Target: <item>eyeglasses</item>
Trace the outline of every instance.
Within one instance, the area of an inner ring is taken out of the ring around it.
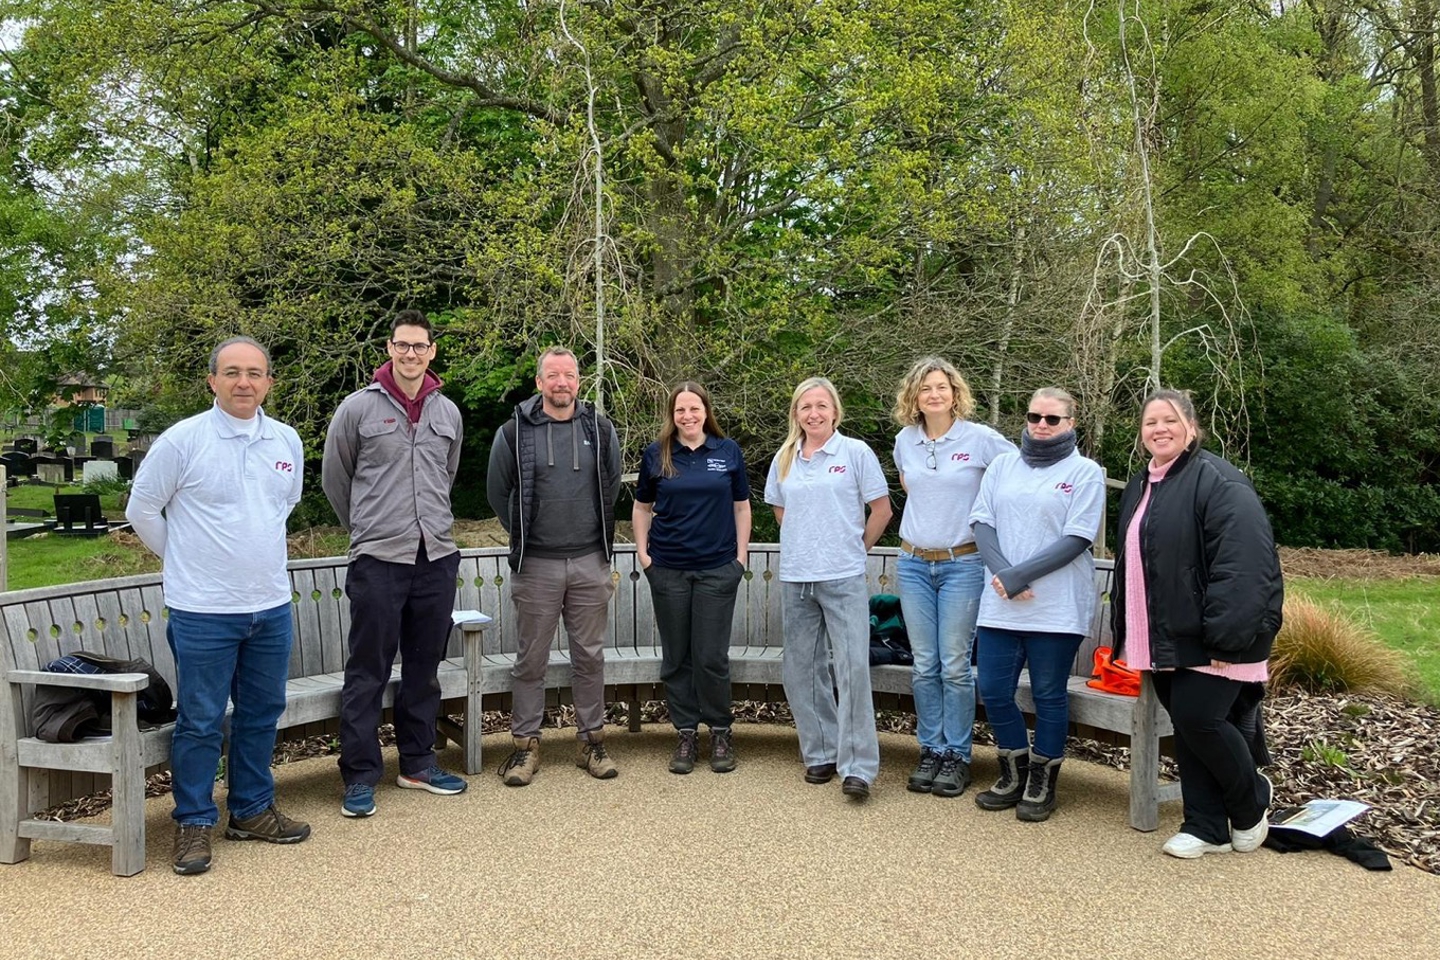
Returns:
[[[396,341],[391,341],[391,346],[399,353],[404,354],[408,352],[412,352],[417,356],[425,356],[430,350],[433,345],[430,343],[411,343]]]
[[[928,468],[934,470],[938,469],[936,453],[936,441],[932,439],[926,439],[925,444],[927,455],[926,464]]]
[[[1030,424],[1038,424],[1043,420],[1048,426],[1057,426],[1062,422],[1071,417],[1051,414],[1041,414],[1034,412],[1027,412],[1026,417],[1026,421]]]

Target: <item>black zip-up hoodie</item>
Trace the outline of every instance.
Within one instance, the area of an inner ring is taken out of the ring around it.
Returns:
[[[486,497],[510,538],[509,566],[519,572],[526,554],[555,557],[577,556],[602,548],[608,561],[612,555],[615,530],[614,506],[621,484],[618,440],[612,422],[597,414],[592,404],[577,400],[575,415],[568,421],[555,421],[545,413],[540,395],[518,403],[513,417],[497,431],[489,462]],[[536,500],[536,466],[542,459],[548,468],[559,464],[570,469],[554,475],[567,481],[548,493],[552,499]],[[558,534],[553,543],[536,536],[536,518],[542,508],[546,513],[542,527]],[[584,491],[565,475],[570,471],[588,487]]]
[[[1236,467],[1212,453],[1193,447],[1183,453],[1161,481],[1154,484],[1140,529],[1140,553],[1143,561],[1152,663],[1131,665],[1149,670],[1207,665],[1213,660],[1235,663],[1267,661],[1282,621],[1283,583],[1271,526],[1252,484]],[[1117,659],[1122,655],[1125,633],[1125,544],[1128,529],[1150,477],[1144,467],[1126,486],[1121,498],[1119,532],[1111,607]]]

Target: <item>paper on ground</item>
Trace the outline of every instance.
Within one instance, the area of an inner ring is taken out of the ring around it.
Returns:
[[[1322,839],[1337,828],[1368,810],[1368,805],[1357,801],[1343,800],[1313,799],[1300,808],[1290,808],[1286,811],[1277,811],[1271,823],[1272,828],[1296,830]]]

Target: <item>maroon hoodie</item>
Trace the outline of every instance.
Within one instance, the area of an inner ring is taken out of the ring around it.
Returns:
[[[414,399],[409,398],[399,386],[394,374],[392,361],[387,361],[374,372],[374,382],[378,383],[405,408],[409,421],[412,425],[419,422],[425,398],[442,387],[442,381],[432,372],[427,369],[424,375],[420,389]]]

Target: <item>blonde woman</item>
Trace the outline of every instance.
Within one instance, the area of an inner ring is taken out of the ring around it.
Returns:
[[[906,786],[909,790],[946,798],[959,797],[969,785],[976,696],[971,664],[972,644],[985,574],[968,520],[987,466],[1000,455],[1017,452],[1014,444],[989,427],[966,420],[974,408],[973,394],[954,366],[942,358],[927,355],[915,363],[900,383],[893,415],[902,428],[894,441],[894,462],[907,497],[900,524],[901,554],[896,568],[905,627],[914,656],[912,684],[921,757]]]
[[[806,782],[823,785],[839,774],[845,796],[864,801],[878,773],[879,755],[869,673],[868,598],[865,575],[866,553],[877,542],[892,516],[887,484],[877,457],[865,443],[838,433],[843,411],[839,395],[828,379],[817,377],[800,382],[791,398],[788,436],[770,465],[764,500],[773,507],[780,530],[780,572],[784,633],[782,679],[798,732]]]

